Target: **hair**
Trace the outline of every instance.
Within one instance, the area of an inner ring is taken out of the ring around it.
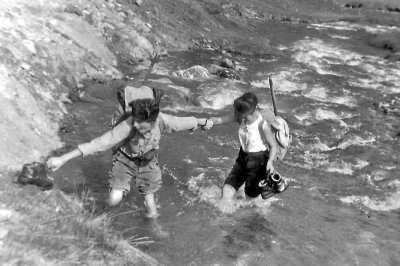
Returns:
[[[251,92],[248,92],[239,97],[234,100],[234,107],[235,111],[236,111],[243,114],[248,113],[252,113],[256,110],[258,103],[258,99],[256,95],[255,94]]]
[[[162,90],[157,89],[153,89],[153,91],[154,99],[140,99],[130,102],[129,104],[132,109],[132,116],[135,120],[142,121],[153,122],[157,120],[160,110],[159,106],[161,98],[163,94]]]

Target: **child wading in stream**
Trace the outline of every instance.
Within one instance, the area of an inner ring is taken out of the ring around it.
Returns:
[[[223,186],[221,199],[218,205],[223,212],[231,212],[234,208],[233,198],[237,190],[244,184],[244,189],[245,193],[248,198],[254,198],[260,195],[265,199],[274,193],[279,193],[284,191],[288,185],[288,181],[277,173],[274,168],[273,163],[276,158],[282,159],[286,152],[288,146],[289,138],[288,128],[286,122],[281,118],[276,117],[268,120],[276,119],[272,123],[272,127],[265,119],[268,115],[264,118],[258,109],[258,100],[255,94],[248,92],[234,100],[234,111],[233,115],[222,117],[217,117],[211,118],[215,125],[219,124],[236,122],[239,123],[239,128],[238,133],[241,146],[235,163]],[[279,133],[278,139],[272,130]]]
[[[178,117],[162,113],[161,114],[159,105],[162,94],[160,90],[152,89],[146,86],[142,86],[129,95],[129,99],[127,99],[127,105],[130,109],[129,116],[124,120],[120,122],[111,130],[87,143],[80,144],[77,148],[59,157],[52,157],[47,162],[47,166],[51,169],[56,170],[68,161],[79,156],[85,156],[110,149],[114,147],[113,162],[113,166],[109,173],[109,183],[110,191],[108,203],[112,206],[118,204],[122,199],[124,194],[129,193],[131,179],[133,179],[140,193],[144,195],[144,202],[148,212],[147,217],[154,218],[158,216],[154,193],[159,190],[162,182],[158,159],[158,151],[161,134],[175,131],[195,129],[199,126],[206,130],[211,129],[213,122],[204,118],[186,117]]]

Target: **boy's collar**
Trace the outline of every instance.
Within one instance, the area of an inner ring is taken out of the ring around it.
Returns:
[[[258,111],[254,111],[256,112],[254,114],[256,118],[250,123],[244,123],[246,122],[242,123],[246,126],[250,126],[254,124],[260,119],[261,115]]]

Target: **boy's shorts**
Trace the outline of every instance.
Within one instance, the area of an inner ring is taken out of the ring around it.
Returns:
[[[113,164],[112,168],[109,173],[109,185],[111,189],[122,190],[126,193],[130,191],[130,184],[132,177],[136,185],[136,186],[141,194],[150,194],[156,192],[161,186],[162,180],[161,175],[161,171],[159,167],[157,156],[154,157],[151,161],[145,162],[138,159],[133,159],[128,157],[118,150],[113,156]]]
[[[268,151],[264,151],[251,153],[246,153],[240,148],[239,154],[233,167],[230,173],[226,179],[224,183],[233,187],[237,191],[245,183],[245,194],[249,197],[256,197],[260,195],[262,189],[258,186],[259,182],[266,174],[266,162],[268,161],[269,155]]]

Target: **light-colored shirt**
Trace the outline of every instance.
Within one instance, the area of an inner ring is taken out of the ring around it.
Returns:
[[[83,156],[85,156],[104,151],[112,148],[119,145],[119,149],[130,157],[135,158],[151,150],[159,149],[159,142],[161,137],[161,133],[165,132],[168,133],[177,131],[193,129],[197,128],[197,118],[193,117],[179,117],[166,114],[160,112],[159,116],[154,127],[150,133],[147,139],[133,127],[132,118],[130,117],[116,126],[111,130],[89,142],[78,145],[78,148],[81,152]]]
[[[263,120],[263,118],[261,114],[260,114],[254,123],[248,124],[242,122],[240,126],[238,131],[240,143],[241,143],[242,150],[245,152],[257,152],[264,151],[268,149],[262,138],[260,134],[259,125]],[[266,122],[262,124],[265,126]]]

